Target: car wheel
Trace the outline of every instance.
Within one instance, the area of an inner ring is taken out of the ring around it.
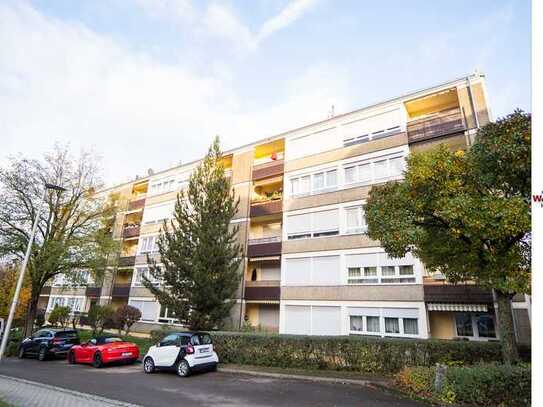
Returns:
[[[96,352],[93,359],[93,367],[98,368],[99,368],[103,367],[103,363],[101,355],[99,352]]]
[[[178,363],[176,371],[178,375],[182,377],[186,377],[190,375],[190,367],[188,363],[185,359],[183,359]]]
[[[39,350],[38,356],[38,360],[41,361],[45,361],[47,358],[47,352],[48,352],[46,347],[41,347]]]
[[[68,363],[70,364],[74,364],[76,363],[75,356],[74,352],[69,352],[68,355],[67,360],[68,358]]]
[[[217,371],[218,365],[216,362],[212,367],[211,365],[210,371],[215,372]]]
[[[25,351],[23,347],[20,347],[18,353],[18,357],[21,359],[25,358]]]
[[[143,365],[144,371],[145,373],[150,374],[154,372],[155,370],[155,365],[153,360],[151,357],[147,357],[144,361]]]

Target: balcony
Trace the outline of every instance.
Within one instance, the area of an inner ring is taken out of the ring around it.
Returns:
[[[470,284],[450,284],[446,283],[434,284],[427,284],[425,281],[424,288],[424,298],[425,302],[440,303],[488,304],[493,304],[493,296],[491,291],[476,285]]]
[[[136,256],[124,256],[120,255],[122,256],[119,258],[118,266],[121,267],[131,267],[135,265]]]
[[[282,244],[281,240],[281,236],[272,236],[274,237],[269,237],[254,239],[249,239],[248,244],[247,255],[252,258],[256,257],[260,257],[277,256],[281,254]]]
[[[85,295],[88,297],[90,297],[97,298],[101,296],[101,287],[91,286],[87,286]]]
[[[246,281],[244,300],[261,301],[280,301],[280,281],[270,280],[265,280],[263,281]]]
[[[435,113],[422,118],[413,120],[407,124],[408,142],[412,143],[429,140],[435,138],[463,131],[467,128],[466,127],[462,114],[459,108],[453,108]]]
[[[270,161],[265,163],[259,164],[254,164],[252,172],[252,179],[257,180],[274,176],[282,175],[284,172],[284,160],[279,160],[275,161]]]
[[[142,198],[136,198],[136,200],[133,200],[129,202],[127,211],[133,211],[141,209],[145,206],[146,198],[144,197]]]
[[[258,201],[251,203],[250,214],[251,217],[265,216],[270,215],[282,213],[282,197],[280,194],[277,199],[271,199],[262,201]]]
[[[123,238],[131,238],[138,237],[140,233],[140,225],[139,223],[137,224],[125,224],[123,230]]]
[[[112,297],[129,297],[130,290],[131,286],[130,284],[114,284],[113,288],[112,289]]]

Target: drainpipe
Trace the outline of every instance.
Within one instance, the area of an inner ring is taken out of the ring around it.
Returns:
[[[253,184],[252,177],[254,158],[254,148],[253,151],[253,161],[251,161],[249,179],[249,187],[250,185],[247,201],[246,220],[247,218],[245,229],[246,233],[244,260],[244,265],[242,275],[241,297],[240,302],[240,310],[239,329],[241,330],[244,317],[244,313],[245,279],[245,275],[247,270],[248,262],[248,258],[247,254],[248,248],[249,230],[250,222],[250,216],[251,200]],[[233,177],[233,169],[232,171],[232,179]]]

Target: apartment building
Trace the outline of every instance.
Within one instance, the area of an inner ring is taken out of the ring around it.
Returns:
[[[466,148],[473,143],[477,129],[491,120],[483,75],[476,73],[429,88],[410,93],[278,135],[226,152],[223,160],[235,192],[240,198],[239,210],[232,222],[239,227],[239,238],[245,254],[237,300],[228,322],[233,328],[247,323],[262,329],[288,334],[327,335],[369,335],[392,337],[491,340],[499,336],[492,293],[473,285],[451,285],[438,276],[430,276],[420,261],[409,254],[401,259],[390,258],[379,244],[367,236],[363,206],[372,185],[402,179],[406,155],[443,143],[455,149]],[[187,185],[190,173],[199,162],[193,162],[123,184],[103,192],[118,209],[113,233],[123,246],[116,265],[101,284],[67,288],[59,280],[42,292],[42,305],[50,309],[57,303],[68,304],[79,310],[87,310],[92,303],[131,304],[143,312],[136,330],[147,331],[165,323],[176,323],[175,318],[141,285],[142,277],[148,273],[147,255],[157,256],[156,240],[163,220],[171,218],[176,195]],[[519,341],[528,341],[531,317],[529,297],[521,295],[513,303]]]

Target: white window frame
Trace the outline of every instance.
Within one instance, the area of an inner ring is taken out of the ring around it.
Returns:
[[[154,254],[158,253],[158,245],[157,243],[160,235],[150,235],[146,236],[140,236],[140,242],[138,250],[138,254]]]
[[[141,270],[142,272],[141,274],[143,278],[143,276],[146,275],[153,285],[158,286],[162,285],[162,281],[154,279],[153,278],[150,272],[150,270],[148,266],[135,266],[134,268],[132,282],[131,286],[134,287],[144,287],[144,284],[140,281],[139,275]]]
[[[417,284],[417,280],[415,264],[389,265],[383,264],[385,265],[367,266],[363,265],[346,267],[347,279],[347,285],[408,285]],[[355,278],[349,277],[349,269],[359,268],[361,276],[356,278],[358,280],[365,280],[372,281],[367,283],[361,282],[352,283],[348,281]],[[367,267],[375,267],[377,271],[377,276],[364,276],[363,270]],[[400,275],[399,273],[400,267],[411,266],[413,273],[408,275]],[[394,267],[395,275],[383,275],[383,267]],[[401,282],[401,279],[411,279],[414,281],[405,282]],[[394,281],[387,281],[383,282],[383,279],[396,280]],[[377,282],[373,282],[373,280],[377,280]]]
[[[499,333],[496,319],[495,315],[488,313],[488,315],[492,318],[494,323],[495,337],[485,337],[479,336],[479,332],[477,322],[477,318],[484,313],[466,312],[454,312],[454,332],[456,338],[460,338],[467,339],[475,341],[486,341],[499,340]],[[458,327],[456,317],[457,314],[467,314],[471,317],[471,321],[473,336],[462,335],[458,335]]]
[[[417,338],[421,337],[421,318],[420,314],[417,318],[393,316],[387,316],[383,315],[383,309],[376,307],[375,310],[379,312],[379,315],[353,315],[349,313],[347,314],[348,318],[348,330],[350,335],[378,336],[381,337],[394,337]],[[399,333],[386,333],[385,318],[391,318],[398,319],[399,329]],[[417,334],[405,334],[404,319],[417,319]],[[379,332],[369,331],[367,329],[367,317],[375,317],[379,318]],[[355,330],[351,330],[351,317],[363,317],[362,331]]]
[[[338,166],[334,166],[313,171],[310,173],[306,173],[290,177],[289,180],[289,189],[291,197],[301,197],[309,195],[314,195],[334,191],[340,188],[340,172]],[[309,176],[309,191],[299,192],[302,184],[302,178],[304,178]],[[315,177],[322,174],[323,178],[323,188],[314,188]],[[335,171],[335,175],[336,183],[333,185],[328,185],[328,180],[327,173]],[[294,182],[297,182],[298,186],[298,192],[294,192]]]
[[[70,314],[73,314],[75,312],[80,312],[84,309],[85,301],[85,297],[81,296],[58,296],[53,295],[49,299],[47,306],[47,312],[51,312],[56,306],[66,306],[70,307]],[[74,307],[75,304],[78,307]]]
[[[371,185],[377,183],[403,178],[403,174],[393,174],[391,171],[392,167],[390,163],[392,159],[404,158],[405,161],[405,156],[402,152],[392,154],[358,161],[356,161],[347,163],[342,165],[344,184],[346,188],[357,186]],[[376,162],[386,161],[386,168],[387,174],[383,177],[377,177],[375,168]],[[363,165],[369,165],[371,175],[369,180],[360,180],[359,167]],[[355,168],[355,181],[347,183],[346,178],[346,170],[353,167]]]
[[[346,235],[357,234],[363,234],[367,233],[367,224],[365,218],[365,214],[363,204],[356,205],[351,205],[343,207],[342,211],[345,221],[345,226],[344,231],[342,234]],[[349,227],[348,222],[347,212],[354,209],[358,210],[357,211],[357,221],[360,226],[354,227]]]

